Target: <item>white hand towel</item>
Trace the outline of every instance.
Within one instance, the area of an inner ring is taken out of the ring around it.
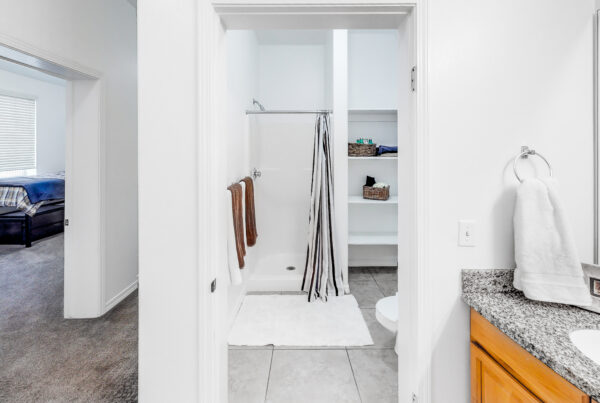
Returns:
[[[228,190],[226,190],[227,207],[227,239],[228,265],[231,285],[237,285],[242,283],[241,268],[240,270],[236,247],[235,231],[234,229],[233,212],[232,193]]]
[[[518,188],[514,216],[515,258],[517,266],[514,277],[514,287],[522,290],[527,298],[542,301],[584,306],[591,305],[591,298],[585,285],[583,271],[567,219],[556,189],[556,183],[552,178],[544,179],[531,178],[524,180]]]

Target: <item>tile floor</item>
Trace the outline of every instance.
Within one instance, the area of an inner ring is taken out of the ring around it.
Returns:
[[[349,277],[351,291],[357,300],[374,342],[373,346],[360,347],[312,348],[275,347],[271,346],[259,347],[229,347],[229,403],[293,403],[297,402],[328,403],[354,402],[373,403],[397,402],[397,357],[393,350],[395,340],[393,335],[379,324],[375,317],[375,303],[382,297],[395,294],[397,286],[396,268],[351,268]]]

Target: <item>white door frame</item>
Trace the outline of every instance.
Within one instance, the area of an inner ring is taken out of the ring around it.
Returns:
[[[593,206],[594,221],[593,236],[593,263],[598,266],[600,257],[600,138],[600,134],[599,130],[600,126],[600,36],[600,5],[597,0],[594,16],[594,44],[593,61],[594,87],[593,134],[594,147],[593,158],[594,185]]]
[[[341,25],[360,15],[388,13],[392,14],[402,7],[413,14],[414,31],[414,57],[418,75],[414,100],[414,113],[412,146],[415,158],[413,184],[414,195],[410,203],[415,217],[411,222],[410,260],[415,270],[410,270],[409,285],[402,285],[409,295],[411,317],[406,336],[409,340],[405,346],[400,346],[400,352],[406,351],[407,357],[398,361],[402,364],[398,374],[406,378],[401,379],[399,402],[413,402],[413,393],[417,395],[419,402],[431,402],[431,384],[432,326],[431,322],[430,277],[427,254],[429,236],[428,217],[429,209],[427,72],[427,0],[405,2],[385,0],[374,5],[364,0],[333,1],[323,5],[310,0],[288,3],[283,0],[257,1],[249,0],[232,2],[222,0],[211,5],[207,0],[198,4],[198,77],[199,167],[198,201],[200,213],[198,308],[202,321],[198,335],[198,400],[202,402],[223,402],[227,392],[226,359],[223,359],[224,337],[221,330],[218,305],[223,299],[210,292],[209,284],[220,275],[218,268],[224,267],[223,233],[224,209],[222,186],[224,182],[222,160],[205,145],[215,140],[214,135],[222,125],[225,104],[221,96],[226,70],[222,68],[225,29],[221,17],[244,24],[244,18],[262,17],[268,19],[274,16],[286,17],[297,15],[308,17],[316,24],[333,20]]]
[[[65,169],[66,173],[65,194],[65,218],[69,220],[69,225],[65,227],[64,304],[64,318],[92,318],[100,316],[110,309],[104,303],[104,268],[105,240],[104,231],[105,147],[104,114],[104,82],[99,72],[74,61],[6,35],[0,34],[0,56],[4,59],[60,77],[68,81],[67,88]]]

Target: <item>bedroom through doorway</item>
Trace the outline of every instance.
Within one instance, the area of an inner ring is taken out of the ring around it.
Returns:
[[[135,12],[131,5],[97,4],[93,7],[123,15],[119,21],[102,20],[102,24],[88,24],[77,41],[88,41],[83,54],[59,28],[55,27],[56,36],[42,44],[32,44],[22,37],[0,36],[0,196],[2,207],[0,218],[0,333],[3,364],[0,373],[3,385],[0,395],[11,401],[56,401],[71,400],[100,401],[135,400],[137,396],[138,337],[137,332],[137,86]],[[113,42],[102,39],[101,46],[93,41],[107,31],[120,33]],[[89,11],[91,3],[80,9],[73,5],[73,12]]]
[[[67,81],[40,71],[5,60],[0,60],[0,242],[2,254],[25,247],[30,248],[33,243],[52,242],[56,244],[48,253],[57,256],[61,256],[62,233],[64,229],[65,183],[65,161]],[[53,241],[48,239],[54,235]]]
[[[6,77],[4,88],[0,86],[3,103],[2,141],[4,145],[2,164],[0,168],[0,190],[4,189],[4,198],[0,203],[5,216],[0,216],[0,243],[13,244],[2,248],[24,248],[23,253],[33,254],[30,249],[41,248],[45,244],[55,244],[51,252],[60,263],[62,314],[63,318],[95,318],[103,315],[137,288],[137,276],[132,284],[115,293],[108,289],[112,282],[106,269],[106,228],[110,217],[106,217],[106,129],[103,122],[105,113],[103,99],[106,90],[98,72],[90,68],[65,62],[57,63],[49,61],[48,53],[43,57],[34,56],[39,49],[29,49],[26,44],[0,43],[0,58]],[[39,262],[38,258],[31,256],[32,261]],[[53,91],[42,92],[42,87]]]

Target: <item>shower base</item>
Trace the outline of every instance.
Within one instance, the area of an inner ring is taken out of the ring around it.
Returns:
[[[304,270],[305,258],[304,254],[277,254],[262,258],[257,262],[255,272],[249,280],[247,290],[252,292],[263,291],[277,292],[278,291],[300,291],[301,287]],[[289,270],[292,266],[296,270]]]

